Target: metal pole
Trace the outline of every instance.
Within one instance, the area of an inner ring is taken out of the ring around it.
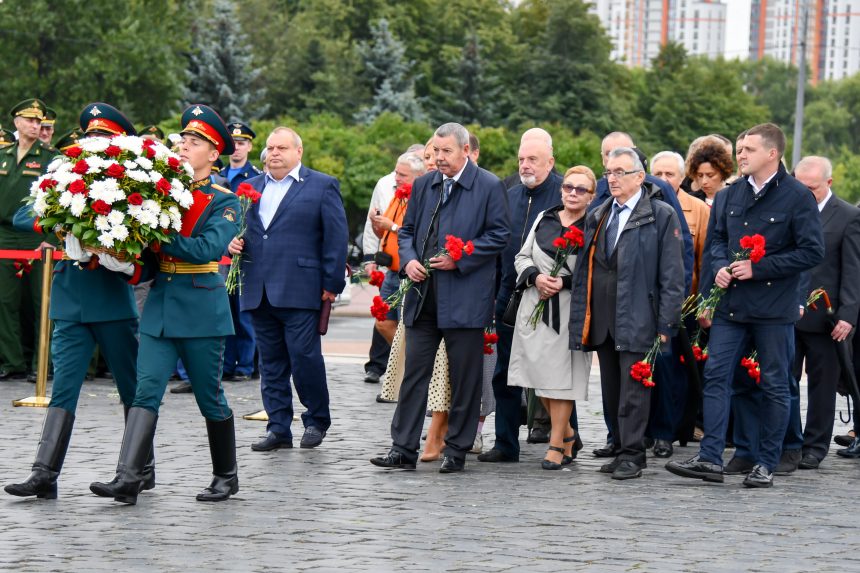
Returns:
[[[36,395],[28,398],[13,401],[13,406],[40,407],[47,407],[50,401],[46,395],[49,353],[50,345],[50,324],[49,313],[51,284],[53,273],[53,259],[54,247],[50,246],[43,249],[42,254],[43,269],[41,296],[41,307],[39,327],[39,339],[36,390]]]
[[[804,115],[805,90],[806,84],[806,50],[808,30],[808,0],[802,0],[802,31],[798,47],[799,51],[795,117],[792,157],[792,167],[796,166],[801,158]]]

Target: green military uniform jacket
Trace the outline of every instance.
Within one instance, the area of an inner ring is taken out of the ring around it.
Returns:
[[[56,154],[56,149],[37,140],[19,163],[17,157],[19,142],[0,149],[0,249],[35,249],[43,239],[35,235],[21,233],[15,230],[13,222],[14,216],[22,204],[22,200],[29,196],[32,183],[46,171],[48,165]]]
[[[132,288],[125,275],[107,270],[99,266],[91,270],[87,268],[87,264],[68,260],[61,260],[56,263],[53,273],[49,315],[52,320],[61,320],[88,323],[133,319],[138,316]],[[13,217],[14,228],[20,232],[43,233],[30,206],[22,205]]]
[[[182,274],[159,271],[159,259],[168,256],[185,263],[202,264],[220,261],[229,243],[238,233],[238,226],[241,209],[239,201],[229,190],[214,184],[207,178],[193,184],[194,204],[183,216],[182,231],[174,235],[171,242],[162,246],[157,254],[150,250],[144,251],[144,267],[132,277],[132,282],[155,277],[141,317],[140,332],[154,337],[181,338],[215,337],[233,335],[234,329],[224,279],[218,272]]]

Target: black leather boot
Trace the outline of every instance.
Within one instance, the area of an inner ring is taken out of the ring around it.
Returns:
[[[239,491],[237,471],[234,420],[232,415],[228,419],[221,421],[206,420],[210,451],[213,468],[213,479],[209,486],[196,496],[197,501],[223,501]]]
[[[52,407],[47,409],[37,453],[32,468],[30,476],[22,483],[9,485],[4,488],[6,492],[12,495],[24,497],[34,496],[45,499],[57,499],[57,479],[60,473],[68,447],[73,427],[75,416],[66,410],[61,408]]]
[[[155,486],[155,473],[154,450],[154,440],[152,446],[149,456],[148,456],[142,472],[143,480],[141,486],[141,491],[152,490]],[[129,406],[124,405],[124,416],[127,423]],[[117,475],[119,472],[119,466],[117,469]],[[113,480],[117,480],[116,476]]]
[[[113,497],[116,501],[134,505],[144,481],[144,467],[152,452],[152,443],[155,431],[157,419],[157,414],[145,408],[133,407],[129,409],[115,478],[110,482],[94,482],[90,484],[91,491],[100,497]]]

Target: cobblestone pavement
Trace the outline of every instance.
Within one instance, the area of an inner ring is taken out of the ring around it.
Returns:
[[[378,386],[364,383],[360,359],[339,355],[327,361],[334,424],[320,449],[254,453],[248,446],[264,432],[263,423],[236,420],[241,491],[227,503],[197,503],[193,496],[208,483],[210,470],[204,423],[191,396],[165,394],[157,439],[157,488],[140,496],[137,506],[126,506],[91,495],[88,483],[112,477],[122,436],[122,416],[114,386],[107,379],[85,384],[57,501],[22,500],[0,493],[0,571],[107,571],[566,571],[858,571],[851,555],[856,544],[857,512],[848,491],[856,485],[860,466],[831,454],[817,471],[799,471],[792,477],[778,478],[772,490],[745,490],[739,477],[728,477],[725,486],[676,478],[662,469],[664,461],[651,458],[642,479],[616,483],[596,471],[601,463],[588,453],[604,436],[597,376],[591,378],[591,401],[578,406],[586,450],[568,470],[552,472],[539,468],[545,446],[524,444],[520,464],[480,464],[470,455],[464,474],[439,475],[437,463],[421,464],[416,472],[388,472],[369,465],[368,458],[386,451],[393,405],[375,403]],[[24,382],[0,383],[0,475],[4,484],[26,478],[36,447],[44,410],[10,407],[11,400],[32,394],[33,386]],[[229,401],[238,415],[260,408],[258,383],[225,383]],[[493,417],[484,428],[485,444],[492,445]],[[696,444],[675,450],[678,458],[694,454]]]

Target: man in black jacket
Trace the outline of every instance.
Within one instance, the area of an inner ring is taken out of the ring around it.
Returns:
[[[820,287],[827,291],[834,313],[835,326],[828,318],[823,301],[819,301],[815,309],[809,308],[795,327],[795,346],[794,379],[799,382],[805,357],[808,380],[808,402],[805,428],[801,426],[799,397],[794,397],[797,385],[792,386],[792,405],[787,440],[803,451],[796,450],[792,463],[803,469],[816,469],[828,452],[833,429],[837,386],[842,373],[836,347],[850,336],[860,310],[860,235],[860,210],[834,195],[830,188],[832,181],[832,164],[824,157],[809,156],[802,159],[795,168],[795,178],[811,190],[817,203],[824,235],[825,259],[810,272],[809,290]]]
[[[762,124],[748,130],[738,156],[740,167],[745,176],[716,195],[709,224],[710,263],[716,286],[726,290],[713,312],[709,344],[710,355],[705,367],[703,399],[704,434],[699,454],[684,462],[669,462],[665,469],[680,476],[716,482],[723,482],[723,453],[729,414],[732,382],[737,366],[752,343],[758,354],[762,406],[759,412],[760,432],[755,464],[744,481],[746,487],[771,487],[789,417],[791,363],[794,355],[794,324],[799,318],[800,275],[820,263],[824,254],[822,230],[814,197],[807,188],[787,173],[781,162],[785,147],[785,135],[774,124]],[[766,254],[755,263],[743,251],[741,239],[759,234],[764,237]],[[709,326],[709,317],[702,317],[703,326]]]
[[[479,455],[477,459],[483,462],[517,462],[519,457],[519,431],[521,416],[522,388],[518,386],[508,386],[507,375],[514,329],[503,324],[502,319],[506,307],[513,293],[517,278],[514,266],[514,260],[539,213],[561,203],[560,192],[562,177],[553,170],[554,162],[551,134],[539,128],[527,130],[522,137],[518,155],[520,184],[507,190],[510,212],[510,240],[501,255],[501,282],[495,305],[496,331],[499,337],[497,345],[497,362],[492,383],[496,402],[495,423],[495,442],[492,449]]]
[[[640,477],[646,464],[643,440],[650,411],[651,391],[643,382],[632,378],[631,367],[646,356],[658,336],[664,346],[679,328],[681,307],[684,297],[683,241],[678,217],[673,208],[647,194],[644,167],[634,149],[621,147],[609,153],[605,176],[613,199],[587,215],[584,247],[578,257],[571,291],[570,348],[596,351],[599,359],[601,382],[611,433],[620,450],[615,460],[600,468],[600,472],[611,473],[613,479],[622,480]]]

